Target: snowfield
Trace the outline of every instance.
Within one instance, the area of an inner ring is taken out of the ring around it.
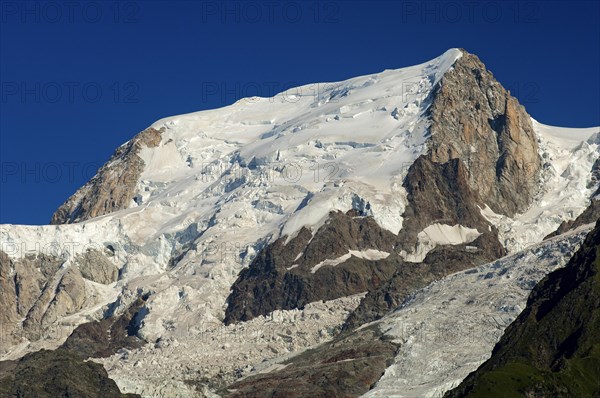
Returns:
[[[252,372],[266,372],[282,366],[278,364],[293,353],[297,353],[317,344],[330,340],[337,333],[348,314],[355,309],[364,294],[323,302],[311,303],[303,310],[275,311],[268,317],[262,316],[240,324],[225,326],[221,323],[210,324],[206,323],[195,325],[188,330],[177,330],[176,335],[136,350],[122,350],[109,358],[93,360],[103,364],[123,392],[137,393],[145,397],[172,397],[201,396],[188,381],[207,379],[231,382]],[[211,396],[211,391],[205,388],[203,394]]]
[[[590,184],[591,171],[595,161],[600,157],[600,127],[578,129],[547,126],[532,119],[533,126],[538,136],[540,151],[544,164],[539,194],[526,212],[511,218],[496,214],[488,208],[482,209],[482,214],[499,229],[501,242],[509,252],[515,253],[542,240],[545,236],[554,231],[564,221],[574,219],[585,210],[594,191],[598,187]]]
[[[369,250],[359,251],[351,250],[346,254],[339,257],[335,259],[328,259],[321,262],[317,264],[311,268],[311,273],[315,273],[319,269],[324,266],[334,266],[342,263],[346,261],[352,257],[356,257],[362,259],[373,260],[377,260],[384,259],[388,257],[390,253],[385,252],[373,249],[367,249]]]
[[[414,253],[403,253],[405,261],[416,262],[422,262],[429,251],[433,250],[438,245],[456,245],[466,243],[470,243],[479,237],[481,234],[477,229],[468,228],[458,224],[453,226],[436,223],[427,227],[417,235],[417,247]]]

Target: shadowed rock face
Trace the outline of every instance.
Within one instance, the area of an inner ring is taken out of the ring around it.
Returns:
[[[258,315],[265,315],[276,309],[300,308],[312,301],[330,299],[367,291],[367,295],[345,324],[346,330],[380,318],[401,303],[410,293],[450,274],[482,264],[503,256],[506,252],[498,240],[496,229],[481,215],[482,201],[479,195],[468,183],[468,170],[458,158],[444,163],[434,163],[426,156],[421,156],[409,169],[404,185],[407,190],[408,205],[404,214],[403,228],[397,237],[383,230],[370,218],[354,218],[334,212],[329,223],[313,237],[305,228],[285,246],[282,239],[267,247],[248,269],[242,271],[229,296],[225,323],[249,320]],[[435,222],[453,225],[458,224],[481,231],[482,235],[468,246],[477,249],[473,252],[467,250],[465,245],[439,247],[429,254],[421,264],[407,263],[394,253],[402,249],[410,251],[415,248],[418,233]],[[346,253],[349,248],[376,248],[393,254],[384,260],[368,261],[353,258],[334,267],[323,267],[313,274],[307,270],[325,258],[335,258]],[[349,229],[342,220],[352,223],[362,220],[354,229],[367,237],[358,238],[359,234],[346,233]],[[296,260],[297,253],[304,254]],[[298,267],[287,269],[297,263]]]
[[[82,357],[73,352],[61,349],[53,351],[43,350],[26,355],[18,361],[10,361],[0,362],[0,397],[26,397],[47,398],[66,397],[107,398],[127,397],[131,398],[140,397],[136,394],[122,394],[114,381],[110,379],[102,365],[90,361],[84,362]]]
[[[402,229],[398,235],[396,250],[403,249],[409,251],[415,248],[418,233],[433,223],[452,225],[458,224],[478,230],[481,234],[476,240],[468,244],[439,246],[429,252],[421,264],[405,263],[400,265],[392,277],[378,287],[372,287],[360,304],[348,318],[344,326],[344,330],[349,330],[378,319],[401,304],[414,291],[450,274],[486,263],[505,255],[506,251],[499,242],[496,229],[481,214],[480,210],[483,206],[480,194],[469,185],[469,170],[460,159],[452,159],[445,163],[435,163],[427,156],[420,156],[409,169],[404,185],[407,191],[408,204],[403,215],[404,220]]]
[[[78,267],[83,277],[94,282],[105,284],[109,284],[117,280],[119,271],[118,267],[105,256],[100,250],[91,249],[79,255],[75,258],[75,263]]]
[[[65,224],[83,221],[129,207],[135,195],[135,189],[140,176],[144,168],[144,161],[137,155],[143,147],[156,147],[160,144],[162,132],[152,128],[148,128],[140,133],[127,143],[118,148],[107,163],[99,169],[98,173],[87,183],[68,199],[52,216],[51,224]]]
[[[140,397],[136,394],[122,394],[114,381],[109,378],[106,371],[102,365],[86,360],[91,357],[106,357],[112,355],[122,348],[132,349],[141,347],[145,342],[136,336],[139,326],[137,318],[148,296],[139,296],[120,316],[109,316],[103,320],[86,323],[77,327],[60,348],[52,351],[43,350],[28,354],[19,360],[0,362],[0,396],[35,397],[127,397],[131,398]]]
[[[427,156],[420,156],[409,169],[403,185],[406,189],[408,202],[404,215],[403,229],[398,233],[398,244],[399,248],[411,251],[416,243],[418,233],[431,224],[439,223],[449,225],[459,224],[466,227],[476,229],[481,233],[497,235],[495,228],[480,214],[483,203],[478,191],[473,189],[469,183],[469,171],[463,162],[459,159],[452,159],[445,163],[435,163]]]
[[[270,373],[251,376],[235,383],[222,392],[223,396],[234,398],[271,397],[275,398],[314,397],[330,398],[339,397],[357,397],[367,392],[382,375],[385,370],[392,362],[398,346],[385,338],[375,325],[345,336],[307,351],[282,364],[286,367]]]
[[[78,354],[85,358],[91,357],[96,358],[107,357],[115,353],[122,348],[133,349],[141,347],[145,341],[136,336],[139,329],[139,319],[144,310],[143,307],[149,295],[144,295],[137,298],[128,308],[124,313],[118,316],[110,316],[98,321],[89,322],[78,326],[67,339],[63,344],[61,348]]]
[[[494,349],[491,358],[478,369],[467,377],[459,387],[447,393],[444,397],[600,397],[600,222],[598,222],[581,247],[565,267],[550,274],[539,283],[530,294],[526,308],[508,328]]]
[[[248,320],[260,315],[266,315],[276,309],[286,309],[301,308],[308,303],[320,300],[328,300],[368,291],[391,277],[401,260],[395,255],[380,261],[367,260],[352,256],[336,266],[325,265],[312,273],[312,269],[322,261],[347,255],[350,250],[360,251],[370,249],[391,253],[395,242],[394,234],[381,228],[371,217],[361,217],[352,212],[345,214],[338,212],[331,212],[328,222],[316,231],[314,238],[308,229],[304,228],[286,244],[286,237],[281,238],[262,251],[248,268],[243,270],[234,285],[227,301],[228,305],[225,320],[225,324]]]
[[[422,263],[404,263],[397,267],[395,274],[388,280],[367,293],[357,308],[350,314],[343,327],[343,331],[352,330],[366,323],[378,320],[401,305],[415,291],[424,287],[453,273],[485,264],[504,255],[504,250],[493,234],[484,234],[467,245],[458,245],[440,246],[429,252]],[[466,246],[479,248],[475,251],[469,250]]]

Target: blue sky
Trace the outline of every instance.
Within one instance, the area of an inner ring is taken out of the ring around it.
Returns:
[[[0,0],[0,223],[46,224],[57,207],[90,178],[110,156],[115,148],[161,117],[224,106],[242,97],[254,95],[266,96],[300,84],[331,81],[422,63],[453,47],[462,47],[479,56],[493,73],[522,102],[533,117],[546,124],[577,127],[600,126],[600,1],[392,1],[387,2],[331,1],[134,1],[28,2]]]

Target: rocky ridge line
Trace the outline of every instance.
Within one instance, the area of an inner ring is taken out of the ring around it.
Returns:
[[[135,196],[135,190],[140,176],[144,169],[144,162],[138,154],[143,147],[157,147],[161,142],[162,131],[151,128],[148,128],[137,135],[131,140],[117,149],[107,163],[100,168],[95,176],[74,194],[62,205],[54,213],[51,220],[51,224],[65,224],[79,222],[127,208],[130,206]]]

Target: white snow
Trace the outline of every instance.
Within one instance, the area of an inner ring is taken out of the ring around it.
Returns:
[[[123,392],[137,393],[145,397],[200,396],[186,381],[219,376],[230,382],[251,372],[263,372],[283,367],[282,363],[288,356],[320,343],[330,340],[352,310],[357,306],[365,293],[325,302],[310,303],[302,310],[275,311],[269,316],[260,316],[247,322],[225,326],[219,322],[199,322],[183,328],[177,318],[165,318],[166,324],[175,330],[174,334],[157,342],[134,350],[123,350],[108,358],[93,360],[102,363]],[[210,395],[210,391],[205,391],[205,395]]]
[[[368,249],[360,251],[353,250],[349,250],[348,253],[334,259],[327,259],[320,262],[311,268],[311,273],[315,273],[319,269],[324,266],[335,266],[344,262],[351,258],[353,256],[361,259],[372,260],[377,260],[384,259],[388,257],[390,253],[389,253],[374,249]]]
[[[589,225],[531,247],[525,251],[476,268],[451,275],[416,292],[397,310],[377,322],[383,332],[401,344],[393,365],[387,368],[382,378],[364,397],[407,398],[421,397],[426,398],[442,397],[445,392],[457,385],[471,372],[490,357],[492,349],[506,328],[525,307],[528,295],[535,284],[550,272],[564,265],[594,225]]]
[[[469,228],[457,224],[453,226],[445,224],[436,223],[428,226],[417,235],[417,245],[416,250],[412,253],[401,252],[405,260],[411,262],[422,262],[428,252],[432,250],[438,245],[457,245],[471,242],[478,238],[481,234],[477,229]]]
[[[344,82],[306,85],[268,98],[246,98],[224,108],[159,119],[152,127],[165,129],[159,147],[142,149],[140,155],[146,165],[137,186],[138,203],[127,209],[77,224],[52,226],[0,225],[0,248],[12,258],[21,258],[30,253],[62,254],[67,267],[75,254],[111,245],[116,253],[111,259],[122,271],[122,280],[107,287],[85,282],[91,305],[58,323],[47,332],[45,341],[26,342],[0,355],[0,359],[16,358],[31,350],[57,347],[78,324],[100,317],[102,306],[119,299],[122,308],[138,289],[151,293],[140,334],[153,341],[180,341],[181,348],[130,354],[135,362],[113,356],[105,362],[121,387],[147,394],[186,395],[189,388],[180,377],[192,372],[200,358],[226,358],[225,364],[248,363],[236,346],[217,356],[213,343],[186,340],[186,333],[199,325],[221,325],[227,295],[238,274],[268,242],[287,235],[289,241],[304,225],[314,232],[326,221],[330,211],[355,209],[372,216],[380,226],[396,234],[401,229],[407,193],[401,184],[411,163],[427,150],[428,108],[427,95],[462,54],[456,48],[425,64],[349,79]],[[511,219],[482,208],[482,214],[498,226],[503,244],[513,253],[538,242],[565,219],[577,217],[586,206],[593,188],[588,186],[591,165],[598,156],[598,129],[562,129],[534,123],[546,165],[539,195],[528,211]],[[417,341],[404,346],[415,361],[432,356],[431,366],[442,370],[437,384],[428,379],[430,370],[421,363],[406,377],[407,383],[420,382],[428,392],[454,382],[489,353],[489,345],[469,353],[467,346],[456,345],[456,352],[466,351],[470,362],[454,372]],[[459,226],[433,224],[419,234],[420,249],[412,254],[415,261],[437,244],[471,243],[482,232]],[[373,260],[387,257],[388,252],[356,250],[313,267],[313,272],[324,266],[335,266],[353,256]],[[337,325],[348,310],[335,304],[328,325]],[[548,270],[541,264],[530,276],[521,276],[519,269],[510,272],[529,283]],[[506,302],[520,304],[527,292],[513,288]],[[476,276],[466,276],[455,289],[477,288]],[[160,367],[155,378],[145,372],[146,354],[152,366]],[[399,377],[384,377],[377,388],[381,388]],[[181,367],[175,366],[184,354],[192,358]],[[478,301],[485,304],[485,292],[474,292]],[[510,287],[514,280],[491,279]],[[176,265],[168,262],[185,252]],[[302,347],[318,341],[311,337]],[[407,308],[397,314],[407,314]]]
[[[369,249],[360,251],[350,250],[348,253],[355,257],[363,259],[368,260],[374,261],[387,258],[390,254],[390,253],[378,250],[372,249]]]
[[[334,266],[344,262],[351,258],[351,254],[349,253],[346,254],[341,256],[335,259],[328,259],[320,262],[311,268],[311,273],[314,273],[322,267],[325,266]]]
[[[567,128],[547,126],[532,119],[533,126],[538,135],[540,151],[544,165],[539,193],[527,211],[512,218],[496,214],[487,207],[481,210],[483,216],[498,227],[501,242],[511,254],[539,242],[547,235],[556,230],[563,221],[574,219],[588,207],[590,198],[597,187],[590,184],[592,167],[596,159],[600,158],[600,127],[588,128]]]
[[[581,128],[571,128],[550,126],[542,124],[533,119],[531,119],[538,133],[545,137],[549,141],[555,144],[559,147],[565,150],[573,150],[583,142],[588,140],[600,132],[599,127]],[[597,143],[597,137],[595,139]]]

